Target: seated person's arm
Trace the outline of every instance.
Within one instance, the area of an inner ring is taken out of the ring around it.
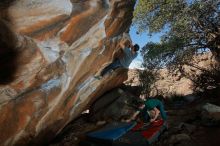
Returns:
[[[137,111],[131,116],[132,117],[125,121],[128,122],[129,122],[135,119],[140,112],[141,111]]]
[[[135,119],[137,116],[141,111],[142,110],[144,109],[145,105],[143,103],[139,108],[139,110],[134,113],[131,117],[131,119],[130,117],[127,121],[126,119],[126,122],[130,122],[131,120],[135,120]]]
[[[155,107],[153,110],[155,111],[155,115],[153,119],[150,120],[150,122],[152,122],[156,120],[158,118],[160,111]]]

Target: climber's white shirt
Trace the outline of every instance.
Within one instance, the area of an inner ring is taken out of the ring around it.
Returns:
[[[123,50],[124,52],[124,56],[120,58],[119,57],[120,62],[123,67],[128,68],[131,63],[133,59],[137,57],[137,52],[133,54],[131,50],[131,48],[124,48]]]

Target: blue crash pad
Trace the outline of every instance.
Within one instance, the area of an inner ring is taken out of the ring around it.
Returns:
[[[125,134],[130,130],[136,125],[136,122],[131,122],[133,123],[112,123],[107,125],[101,129],[97,131],[89,133],[86,135],[90,138],[92,138],[105,140],[114,141],[120,137]]]

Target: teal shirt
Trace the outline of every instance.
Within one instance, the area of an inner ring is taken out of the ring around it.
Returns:
[[[161,103],[161,101],[157,99],[147,99],[144,104],[145,104],[145,108],[148,110],[151,110],[156,107],[160,105]]]
[[[167,116],[162,103],[160,100],[156,99],[147,99],[144,104],[145,104],[145,106],[143,110],[142,111],[146,113],[148,112],[146,111],[149,111],[156,107],[157,108],[160,110],[161,115],[163,119],[163,120],[167,120]]]

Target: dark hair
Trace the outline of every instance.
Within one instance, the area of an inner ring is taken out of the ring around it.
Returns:
[[[135,44],[134,46],[134,50],[136,51],[140,50],[138,49],[140,48],[138,44]]]

